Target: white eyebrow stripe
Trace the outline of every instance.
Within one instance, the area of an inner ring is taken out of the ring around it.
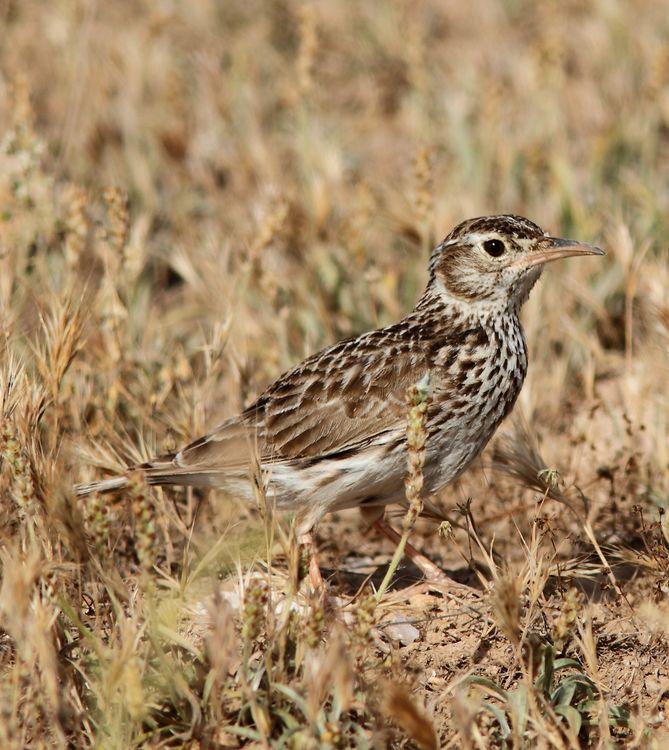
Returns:
[[[491,232],[481,233],[476,232],[466,235],[466,239],[473,243],[477,243],[485,240],[492,239],[499,239],[503,241],[504,237],[499,233],[495,232]]]

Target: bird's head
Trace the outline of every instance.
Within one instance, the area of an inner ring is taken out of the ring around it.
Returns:
[[[546,263],[571,256],[605,255],[601,249],[589,244],[550,236],[537,225],[525,218],[511,215],[501,215],[471,219],[458,224],[434,251],[431,258],[429,288],[446,299],[457,300],[467,303],[487,303],[519,308],[526,300]]]

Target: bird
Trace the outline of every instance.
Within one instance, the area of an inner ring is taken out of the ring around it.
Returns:
[[[276,379],[248,408],[179,450],[130,468],[125,474],[76,486],[78,496],[122,490],[129,484],[132,471],[139,471],[148,484],[216,487],[250,502],[255,497],[258,468],[268,500],[278,509],[296,512],[299,537],[305,544],[313,544],[311,533],[326,513],[356,506],[379,523],[379,528],[394,539],[397,533],[381,524],[385,507],[405,501],[407,389],[429,378],[429,397],[425,425],[427,440],[423,470],[425,494],[432,495],[459,478],[481,452],[517,401],[528,369],[528,353],[519,313],[547,263],[572,256],[605,255],[598,246],[553,236],[525,217],[506,214],[469,219],[457,225],[430,254],[427,285],[412,311],[397,323],[342,340],[312,355]]]

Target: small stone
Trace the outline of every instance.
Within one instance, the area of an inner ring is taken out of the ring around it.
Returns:
[[[408,645],[414,642],[420,638],[420,631],[414,626],[403,616],[395,617],[393,622],[385,626],[383,630],[391,640],[398,641],[403,645]]]

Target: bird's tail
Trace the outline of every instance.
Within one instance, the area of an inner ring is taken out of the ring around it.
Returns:
[[[75,492],[77,496],[85,496],[96,492],[105,493],[123,490],[130,486],[133,474],[141,474],[147,483],[153,485],[171,485],[212,487],[220,485],[222,473],[209,467],[203,467],[191,466],[187,467],[179,466],[175,461],[176,456],[171,455],[129,468],[125,474],[81,484],[75,486]]]
[[[129,485],[129,481],[128,477],[123,475],[106,479],[93,481],[89,483],[80,484],[75,486],[75,492],[77,496],[85,496],[96,492],[105,493],[121,490],[125,488]]]

